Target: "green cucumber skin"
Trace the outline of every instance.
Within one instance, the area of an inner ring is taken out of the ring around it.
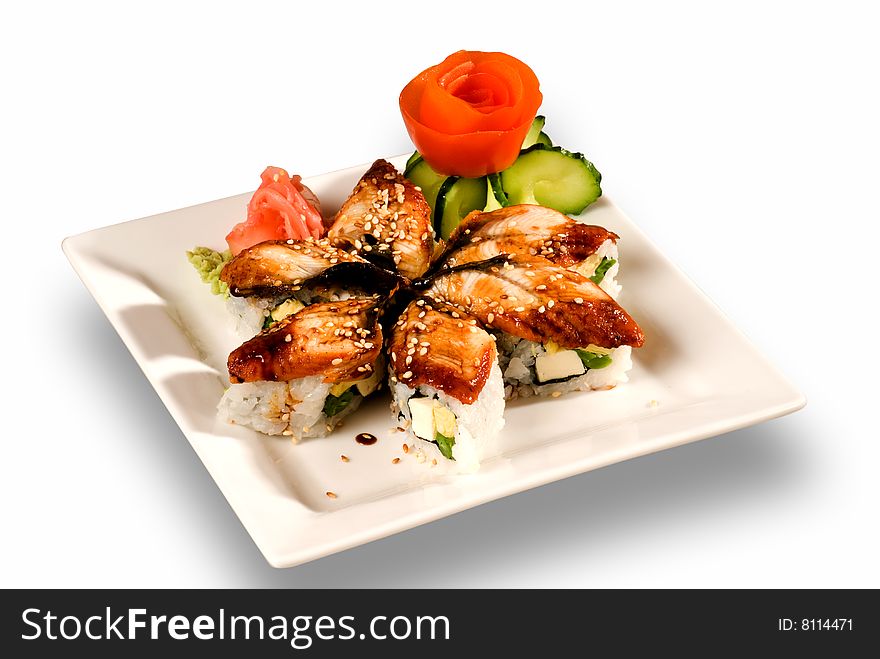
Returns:
[[[455,443],[454,438],[447,437],[438,432],[435,435],[435,442],[443,456],[450,460],[454,460],[452,449]]]
[[[617,260],[609,257],[603,257],[599,265],[596,269],[594,275],[589,278],[594,283],[598,285],[603,281],[607,271],[617,263]]]
[[[503,189],[500,173],[496,173],[488,175],[488,183],[490,187],[490,191],[493,195],[498,203],[502,208],[510,205],[508,198]]]
[[[539,141],[539,137],[542,133],[546,120],[546,118],[542,115],[537,115],[533,121],[528,131],[521,147],[521,150],[527,149]]]
[[[419,156],[406,169],[404,175],[409,181],[420,188],[427,202],[432,209],[436,209],[439,192],[447,182],[448,178],[437,173],[432,170],[427,162]],[[436,214],[432,211],[432,223]]]
[[[500,174],[502,186],[510,204],[529,203],[537,203],[567,214],[579,214],[589,205],[601,196],[601,174],[590,161],[585,158],[583,154],[569,151],[562,148],[538,143],[522,151],[516,162]],[[542,179],[532,175],[531,188],[528,185],[530,169],[535,168],[534,174],[540,174],[540,161],[534,163],[540,153],[553,154],[572,160],[571,165],[576,165],[571,170],[571,175],[578,179],[577,184],[583,189],[573,190],[571,184],[560,193],[556,192],[556,199],[550,198],[537,199],[534,193],[534,186],[543,181],[554,182],[558,179]]]
[[[405,165],[404,170],[404,176],[407,177],[412,167],[423,159],[418,151],[414,151],[412,155],[408,159]]]
[[[432,215],[432,222],[436,235],[444,239],[449,238],[442,235],[442,221],[443,215],[446,209],[446,197],[449,191],[452,187],[460,178],[452,175],[446,179],[441,185],[437,195]]]
[[[479,179],[466,179],[456,176],[445,177],[433,171],[417,150],[407,160],[404,175],[422,190],[432,210],[431,220],[437,235],[445,239],[460,222],[473,204],[473,190],[455,188],[459,181],[482,180],[485,193],[485,205],[471,209],[489,211],[521,203],[537,203],[567,214],[578,214],[601,196],[601,174],[583,154],[554,146],[548,135],[543,131],[546,121],[545,116],[539,115],[533,120],[516,162],[505,170]],[[541,159],[531,155],[539,152],[555,153],[572,161],[568,164],[551,159],[543,166]],[[464,196],[455,200],[455,208],[450,208],[449,195],[454,189]],[[552,174],[541,179],[542,169],[548,167]]]
[[[432,216],[432,221],[437,235],[446,240],[467,214],[475,210],[482,210],[485,204],[487,185],[486,178],[473,179],[461,177],[449,177],[443,183],[437,195],[435,207]],[[477,201],[471,199],[472,203],[465,205],[462,213],[462,202],[467,202],[467,197],[453,200],[458,202],[454,207],[449,203],[451,198],[455,193],[462,194],[472,194]],[[473,185],[473,189],[466,189]]]

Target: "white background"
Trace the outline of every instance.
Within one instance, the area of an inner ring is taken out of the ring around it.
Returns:
[[[5,239],[2,266],[4,289],[0,586],[560,586],[880,586],[878,329],[880,130],[878,21],[860,3],[683,3],[533,2],[358,3],[347,10],[322,3],[171,3],[5,3],[0,11],[0,211]],[[268,567],[126,350],[63,257],[59,242],[68,235],[253,189],[268,162],[308,176],[411,150],[396,104],[399,91],[412,75],[457,49],[505,50],[530,64],[541,80],[549,132],[556,143],[586,152],[604,174],[603,188],[807,395],[809,405],[794,416],[551,484],[306,566],[280,571]]]

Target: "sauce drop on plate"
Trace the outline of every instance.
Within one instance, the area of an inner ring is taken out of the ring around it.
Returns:
[[[369,433],[361,433],[355,436],[355,441],[359,444],[367,446],[375,444],[377,441],[377,437]]]

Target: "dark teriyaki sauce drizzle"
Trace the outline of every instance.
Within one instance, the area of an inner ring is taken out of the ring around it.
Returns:
[[[369,433],[361,433],[355,436],[355,440],[357,443],[365,446],[374,445],[377,441],[377,437]]]

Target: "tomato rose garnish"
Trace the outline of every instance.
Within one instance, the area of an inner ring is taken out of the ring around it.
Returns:
[[[477,177],[503,170],[516,160],[522,143],[542,101],[538,79],[528,66],[512,56],[498,52],[459,51],[419,74],[402,90],[399,101],[404,123],[417,150],[433,169],[440,174]]]
[[[247,219],[235,226],[225,238],[233,255],[251,246],[267,240],[303,240],[309,237],[320,238],[325,231],[317,198],[312,191],[301,182],[301,177],[297,175],[291,177],[284,169],[270,166],[265,169],[261,176],[262,182],[250,201],[248,207]]]

